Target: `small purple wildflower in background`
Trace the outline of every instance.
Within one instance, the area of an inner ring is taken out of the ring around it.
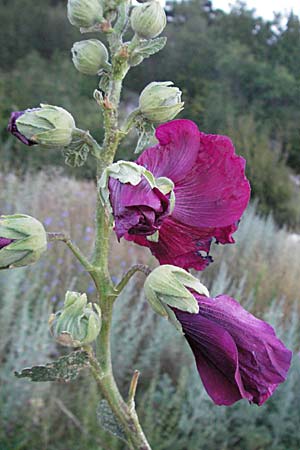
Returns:
[[[51,225],[52,221],[53,223],[53,218],[51,217],[47,217],[46,219],[45,217],[44,224],[47,226]]]

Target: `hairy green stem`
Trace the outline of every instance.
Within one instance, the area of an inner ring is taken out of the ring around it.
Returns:
[[[132,266],[123,277],[122,279],[115,288],[114,291],[117,295],[119,295],[127,284],[133,275],[138,271],[142,272],[143,273],[147,276],[151,273],[151,269],[149,267],[142,264],[139,264]]]
[[[93,269],[90,273],[95,283],[98,294],[98,299],[102,314],[102,327],[96,343],[96,359],[91,351],[89,353],[91,369],[97,384],[124,430],[130,449],[135,450],[151,450],[149,445],[140,425],[134,406],[134,398],[130,397],[130,407],[122,397],[114,379],[112,368],[110,339],[113,305],[117,293],[114,289],[108,269],[109,241],[111,226],[110,215],[107,209],[101,202],[97,195],[96,226],[95,244],[92,262]],[[119,17],[114,30],[108,37],[112,58],[112,67],[108,92],[103,102],[105,135],[100,158],[97,159],[97,179],[99,179],[107,166],[112,163],[121,138],[125,135],[119,130],[118,117],[118,110],[123,79],[129,68],[127,61],[128,57],[122,43],[122,35],[128,19],[126,7],[121,3],[119,10]]]

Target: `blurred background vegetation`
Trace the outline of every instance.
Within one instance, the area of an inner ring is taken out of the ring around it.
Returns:
[[[210,133],[223,133],[231,136],[239,153],[247,157],[247,171],[252,184],[253,196],[259,199],[258,209],[266,214],[272,211],[278,223],[295,227],[300,226],[300,107],[300,19],[292,13],[287,19],[277,14],[271,22],[258,17],[242,3],[237,2],[230,13],[214,9],[213,3],[203,0],[167,3],[169,23],[165,33],[169,39],[164,50],[131,71],[125,83],[124,99],[122,111],[126,114],[136,106],[139,92],[150,81],[171,80],[182,89],[185,106],[182,116],[197,121],[201,130]],[[60,105],[73,113],[79,127],[89,129],[96,138],[101,139],[101,117],[92,96],[97,81],[96,77],[88,77],[77,73],[71,62],[70,49],[74,41],[84,38],[77,29],[69,24],[66,17],[66,0],[0,0],[0,62],[0,150],[1,166],[9,170],[13,167],[22,173],[27,170],[38,170],[47,165],[63,166],[63,159],[58,152],[42,152],[37,148],[29,150],[6,133],[6,125],[11,111],[25,109],[41,102]],[[132,158],[132,138],[121,147],[118,157]],[[94,176],[92,160],[88,165],[79,171],[80,176],[90,178]]]
[[[186,106],[182,116],[192,119],[207,133],[225,133],[232,138],[239,153],[247,157],[247,171],[252,184],[253,202],[241,222],[234,246],[213,246],[215,262],[200,277],[214,295],[225,293],[234,296],[248,309],[271,322],[290,349],[299,351],[300,207],[300,24],[298,16],[276,17],[271,22],[258,18],[240,2],[228,14],[214,8],[210,2],[192,0],[167,5],[169,22],[166,32],[169,38],[166,48],[160,53],[133,70],[125,83],[122,110],[123,117],[137,105],[139,92],[150,81],[173,80],[183,91]],[[93,161],[76,172],[65,167],[61,153],[22,146],[5,131],[11,110],[20,110],[46,102],[60,105],[73,113],[79,127],[89,129],[96,138],[101,139],[101,115],[91,96],[98,79],[80,75],[72,66],[70,51],[73,42],[85,38],[66,20],[66,0],[0,0],[0,161],[0,213],[24,212],[40,219],[49,231],[66,230],[86,252],[90,251],[94,236],[93,215],[95,200]],[[183,338],[166,322],[153,314],[144,299],[142,287],[143,277],[138,274],[117,302],[113,342],[114,368],[122,392],[126,394],[132,371],[138,368],[142,373],[137,402],[142,422],[154,450],[298,450],[300,446],[299,372],[300,361],[296,354],[288,380],[262,408],[242,402],[228,408],[214,406],[201,385],[191,353]],[[66,289],[87,292],[91,300],[95,294],[93,286],[64,245],[58,242],[37,265],[29,268],[0,273],[0,450],[125,450],[125,445],[101,429],[95,414],[99,400],[96,385],[86,372],[79,381],[67,384],[32,383],[14,378],[13,371],[30,365],[44,363],[64,353],[48,334],[47,323],[49,315],[61,307]],[[112,236],[111,271],[116,282],[127,267],[138,262],[154,265],[155,261],[147,250],[128,243],[117,244]],[[132,158],[133,134],[120,150],[118,157]]]

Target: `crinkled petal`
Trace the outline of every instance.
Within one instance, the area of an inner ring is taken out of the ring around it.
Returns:
[[[175,184],[184,179],[194,166],[198,156],[200,137],[200,133],[196,124],[189,120],[175,120],[159,126],[156,130],[156,138],[160,141],[158,145],[147,149],[143,152],[136,162],[141,165],[154,174],[155,178],[162,177],[166,177],[172,180]]]
[[[134,233],[138,231],[146,235],[154,233],[161,223],[164,216],[168,214],[169,208],[169,201],[167,197],[156,188],[152,189],[150,185],[144,177],[136,187],[128,183],[121,183],[118,179],[109,178],[110,203],[112,205],[115,222],[115,231],[119,240],[126,232],[130,233]],[[139,224],[139,230],[134,229]]]
[[[236,230],[236,225],[222,228],[198,228],[183,224],[175,220],[170,216],[164,219],[159,231],[159,238],[158,242],[149,242],[144,236],[133,236],[126,234],[124,237],[128,240],[133,241],[140,245],[148,247],[161,264],[172,264],[186,269],[193,268],[197,270],[204,270],[213,260],[209,254],[211,243],[214,236],[221,244],[228,243],[233,243],[232,233]]]
[[[227,386],[224,389],[224,399],[216,402],[218,404],[230,404],[242,398],[246,398],[259,405],[263,404],[273,393],[280,383],[285,381],[290,365],[292,354],[276,336],[273,328],[265,322],[256,318],[251,314],[242,308],[240,304],[228,296],[222,295],[212,298],[196,295],[199,306],[199,313],[194,315],[176,310],[176,315],[181,324],[195,356],[198,371],[204,381],[211,370],[211,379],[215,381],[219,399],[221,399],[219,380],[224,376],[235,388],[235,393],[240,392],[234,400],[234,394],[229,401]],[[230,335],[236,347],[238,355],[235,374],[229,363],[228,355],[232,354],[232,347],[226,333]],[[223,344],[219,339],[220,346],[207,346],[207,340],[214,342],[215,336],[220,336],[224,332]],[[213,386],[207,387],[207,382],[202,381],[215,402]],[[211,323],[211,327],[204,328],[203,318]],[[221,354],[222,347],[224,352],[224,361],[222,362]],[[219,374],[213,377],[214,371]]]
[[[8,131],[12,134],[24,144],[29,146],[36,145],[36,142],[34,142],[24,136],[18,129],[16,122],[19,117],[23,115],[26,111],[14,111],[16,112],[12,112],[9,121],[7,128]],[[33,111],[37,109],[31,109],[33,110],[27,110],[29,111]]]

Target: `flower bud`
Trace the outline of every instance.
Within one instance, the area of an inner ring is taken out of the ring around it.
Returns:
[[[94,303],[87,303],[87,295],[68,291],[66,294],[63,310],[51,315],[49,321],[50,328],[52,333],[61,345],[77,347],[93,342],[97,337],[101,329],[101,311],[98,305]]]
[[[139,110],[145,119],[154,123],[163,123],[172,120],[183,108],[184,103],[181,100],[181,92],[178,87],[174,87],[172,82],[152,82],[144,88],[140,95],[139,102]]]
[[[145,281],[144,287],[146,297],[154,311],[158,314],[167,318],[179,329],[181,329],[180,323],[178,322],[172,309],[173,308],[194,314],[198,313],[199,306],[197,301],[190,290],[192,290],[202,295],[209,296],[208,290],[199,280],[183,269],[172,265],[161,265],[152,271]]]
[[[28,109],[24,111],[14,112],[11,115],[8,127],[8,130],[22,142],[27,145],[41,144],[42,146],[51,148],[56,147],[61,148],[69,145],[72,139],[72,134],[75,128],[75,123],[72,115],[61,107],[41,104],[41,108]]]
[[[34,218],[27,215],[18,214],[14,215],[0,216],[0,269],[12,268],[25,266],[37,262],[42,253],[46,251],[47,247],[47,243],[46,232],[42,224]]]
[[[164,29],[167,23],[166,16],[165,12],[159,1],[153,0],[149,2],[142,5],[136,6],[133,10],[131,16],[131,27],[140,38],[145,39],[150,39],[155,37],[159,35]]]
[[[103,11],[102,6],[100,0],[68,0],[67,10],[68,12],[68,18],[71,24],[79,28],[90,28],[99,23],[103,20]]]
[[[100,73],[104,69],[110,69],[110,66],[108,62],[108,53],[106,47],[99,40],[95,39],[91,39],[74,43],[72,50],[72,59],[75,66],[78,71],[84,74],[89,75],[96,75]]]

